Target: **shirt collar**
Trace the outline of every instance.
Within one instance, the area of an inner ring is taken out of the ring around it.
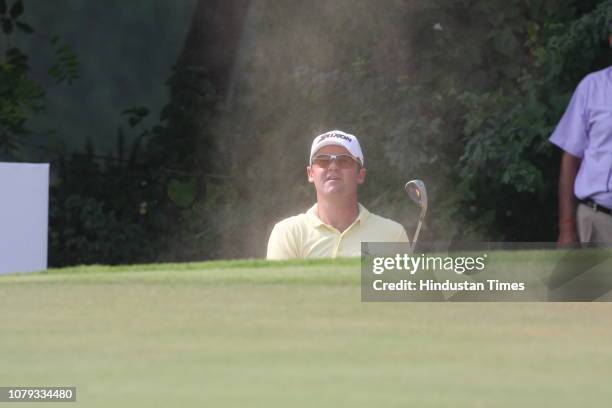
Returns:
[[[317,210],[318,206],[316,202],[313,206],[306,211],[306,215],[308,220],[311,225],[316,228],[322,226],[326,226],[328,225],[321,221],[317,214]],[[364,222],[370,214],[370,213],[365,207],[358,203],[359,213],[356,219],[352,225],[358,222]]]

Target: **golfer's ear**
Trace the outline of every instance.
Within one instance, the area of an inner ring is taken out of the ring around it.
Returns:
[[[358,172],[358,176],[357,180],[358,184],[360,184],[364,183],[366,175],[366,169],[363,167],[361,167]]]
[[[312,175],[312,170],[311,166],[307,166],[306,171],[307,169],[307,176],[308,180],[310,183],[314,183],[314,179]]]

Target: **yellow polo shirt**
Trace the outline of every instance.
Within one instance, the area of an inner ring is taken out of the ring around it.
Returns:
[[[371,213],[359,203],[359,214],[355,221],[343,232],[322,222],[317,215],[317,203],[305,213],[285,219],[275,225],[270,236],[267,249],[267,259],[273,260],[284,259],[317,258],[354,257],[361,255],[361,242],[410,242],[402,225],[396,222]]]

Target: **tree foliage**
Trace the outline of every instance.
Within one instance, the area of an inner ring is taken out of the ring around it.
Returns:
[[[464,213],[474,226],[483,228],[489,236],[507,240],[554,240],[557,180],[558,176],[558,157],[548,139],[563,112],[576,85],[587,73],[606,67],[611,60],[607,40],[607,24],[612,18],[612,2],[606,1],[588,5],[582,1],[580,13],[571,2],[558,2],[557,7],[549,10],[542,1],[539,8],[532,7],[525,12],[532,18],[524,24],[521,39],[528,58],[521,66],[517,76],[481,92],[464,91],[458,99],[465,109],[463,131],[466,144],[459,162],[460,188]],[[479,212],[487,214],[484,218]]]
[[[30,34],[34,31],[29,25],[21,20],[23,9],[23,2],[19,0],[10,5],[4,0],[0,0],[0,23],[2,27],[2,32],[6,38],[6,47],[3,57],[0,61],[0,151],[6,154],[14,155],[18,152],[21,139],[28,135],[30,131],[27,126],[27,122],[30,117],[43,111],[45,106],[45,94],[40,84],[30,78],[29,73],[29,57],[18,48],[11,45],[11,36],[21,34]]]

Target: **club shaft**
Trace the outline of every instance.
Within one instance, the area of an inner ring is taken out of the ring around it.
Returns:
[[[422,223],[422,219],[419,219],[419,221],[417,227],[417,228],[413,237],[411,248],[413,252],[414,252],[420,231]]]

